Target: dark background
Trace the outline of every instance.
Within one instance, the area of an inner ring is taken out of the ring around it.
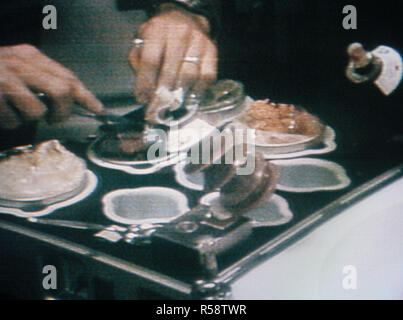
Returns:
[[[394,154],[401,152],[401,136],[395,136],[403,133],[401,122],[403,111],[401,105],[403,89],[401,85],[391,96],[385,97],[373,84],[355,85],[346,79],[344,73],[348,61],[346,50],[348,44],[359,41],[369,50],[373,50],[379,45],[388,45],[402,52],[401,21],[399,17],[403,11],[401,1],[387,0],[375,3],[367,1],[294,0],[246,1],[221,1],[222,9],[221,31],[217,37],[220,57],[219,68],[219,78],[229,78],[242,81],[245,85],[248,94],[255,98],[269,98],[273,100],[298,104],[317,114],[326,122],[335,127],[340,139],[346,139],[346,143],[366,151],[375,143],[380,147],[384,147],[386,142]],[[0,6],[0,45],[23,43],[31,43],[40,47],[39,38],[42,24],[41,1],[18,0],[20,1],[4,1]],[[3,147],[30,142],[34,124],[16,132],[0,132],[0,143]],[[358,14],[358,30],[346,30],[342,27],[343,7],[351,4],[356,6]],[[343,136],[344,132],[348,132],[348,137]]]
[[[402,53],[403,46],[401,15],[403,7],[401,1],[386,0],[381,2],[359,1],[300,1],[296,0],[280,1],[262,1],[261,6],[250,12],[236,14],[233,8],[232,13],[225,15],[224,30],[219,42],[221,58],[220,62],[221,77],[238,79],[245,83],[248,92],[255,98],[270,98],[274,100],[298,104],[317,114],[326,122],[337,129],[338,143],[343,145],[343,153],[352,153],[348,156],[363,156],[367,155],[385,157],[384,152],[401,158],[402,152],[401,142],[403,109],[401,104],[403,88],[401,85],[392,95],[386,97],[372,84],[356,85],[347,80],[344,73],[348,62],[346,50],[351,42],[361,42],[367,50],[372,50],[381,45],[391,46]],[[342,25],[342,21],[345,16],[342,12],[344,5],[356,5],[358,16],[358,30],[345,30]],[[230,5],[226,2],[226,12],[230,11]]]
[[[402,98],[403,84],[391,95],[386,97],[372,84],[355,85],[345,78],[344,72],[348,62],[346,48],[352,42],[359,41],[370,51],[381,45],[388,45],[402,52],[401,20],[402,6],[399,1],[388,0],[377,3],[360,1],[302,0],[284,0],[262,1],[253,11],[247,6],[241,13],[233,1],[223,0],[222,30],[217,37],[220,55],[220,65],[219,78],[229,78],[242,81],[245,85],[247,93],[254,98],[270,98],[276,101],[299,104],[317,115],[336,130],[338,147],[336,151],[326,156],[345,167],[354,183],[351,188],[355,187],[392,167],[403,160]],[[0,36],[2,45],[27,42],[40,46],[39,39],[42,14],[37,1],[10,1],[0,4]],[[341,195],[343,192],[315,195],[288,195],[287,199],[292,205],[298,221]],[[102,219],[98,201],[80,203],[73,211],[69,208],[59,213],[62,218],[89,219]],[[21,144],[30,142],[34,128],[33,124],[18,132],[0,132],[3,145]],[[49,228],[49,232],[55,232],[69,240],[87,242],[107,252],[117,252],[126,258],[126,247],[105,247],[103,243],[94,244],[83,235],[66,230],[54,231]],[[100,183],[110,189],[116,188],[112,181],[119,182],[120,187],[127,185],[133,187],[132,177],[121,173],[110,176],[101,168],[89,166],[104,178]],[[349,4],[355,5],[358,12],[358,30],[344,30],[342,26],[342,8]],[[267,241],[267,237],[283,231],[288,226],[271,229],[271,233],[265,230],[255,235],[257,243]],[[21,250],[26,248],[4,234],[2,243],[14,244],[8,250]],[[137,252],[139,263],[147,263],[150,253],[145,248],[143,254]],[[153,177],[141,178],[136,182],[140,185],[152,185],[156,183]],[[79,155],[86,147],[81,145],[72,149]],[[163,176],[165,183],[169,184],[174,178]],[[91,196],[95,198],[102,195],[99,190]],[[15,217],[5,217],[11,221]],[[25,264],[15,264],[25,268]]]

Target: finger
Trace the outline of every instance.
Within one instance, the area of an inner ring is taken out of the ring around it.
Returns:
[[[148,105],[147,106],[145,114],[145,120],[149,123],[154,124],[158,122],[157,120],[157,116],[159,108],[159,104],[158,106],[156,95],[154,94],[151,99]]]
[[[151,99],[152,93],[157,86],[157,81],[164,52],[165,40],[162,38],[161,33],[155,34],[149,32],[144,35],[144,44],[140,51],[140,61],[136,75],[135,94],[139,102],[146,103]]]
[[[73,100],[71,95],[62,95],[58,96],[53,96],[52,98],[53,102],[50,114],[48,120],[51,122],[60,122],[64,120],[69,117],[72,111],[73,107]]]
[[[2,129],[9,130],[16,129],[20,124],[21,126],[21,121],[19,120],[18,115],[14,112],[10,106],[8,106],[6,101],[2,95],[0,93],[0,126]]]
[[[175,33],[169,32],[164,57],[158,81],[158,87],[163,87],[167,88],[171,90],[174,89],[185,54],[187,52],[190,41],[191,34],[185,30],[182,35],[176,35]]]
[[[17,77],[13,75],[9,74],[7,77],[7,82],[2,83],[1,86],[3,94],[3,100],[8,101],[8,105],[12,104],[12,106],[16,108],[25,120],[31,121],[32,120],[38,120],[46,113],[47,109],[45,105],[27,88],[26,84]]]
[[[199,80],[193,88],[195,92],[199,92],[200,93],[205,90],[206,87],[212,82],[216,80],[217,74],[217,65],[218,59],[217,48],[213,42],[209,42],[206,47],[200,66],[200,71]]]
[[[34,65],[35,67],[43,72],[47,72],[57,77],[68,79],[77,79],[73,72],[68,69],[61,64],[45,55],[41,51],[34,47],[28,46],[26,49],[15,51],[20,61],[23,62],[27,65]],[[23,45],[16,47],[25,47]]]
[[[74,100],[80,104],[85,108],[90,111],[96,114],[101,114],[104,112],[104,108],[102,103],[83,85],[81,81],[77,80],[75,80],[74,82],[73,80],[72,91],[72,96]]]
[[[46,72],[36,66],[22,62],[19,67],[14,70],[23,81],[30,87],[38,91],[45,92],[50,98],[52,102],[51,109],[51,119],[55,121],[59,121],[68,116],[71,111],[73,102],[75,100],[87,109],[95,113],[103,113],[103,108],[102,103],[97,100],[84,86],[77,78],[63,78],[54,74]]]
[[[72,84],[70,80],[62,79],[42,70],[38,69],[30,64],[20,63],[19,68],[14,70],[23,82],[32,89],[45,93],[49,97],[51,104],[47,106],[50,112],[49,117],[51,121],[60,121],[64,118],[69,116],[73,104],[72,91]]]
[[[72,72],[46,56],[41,54],[38,57],[34,65],[23,60],[19,64],[18,68],[14,68],[14,71],[30,86],[35,89],[50,93],[55,100],[63,97],[63,102],[57,102],[56,105],[64,105],[66,100],[63,95],[71,95],[74,100],[90,111],[99,114],[103,112],[103,105],[83,84],[80,80],[78,80]]]
[[[137,72],[139,68],[140,64],[140,61],[141,49],[142,48],[133,46],[130,50],[128,55],[128,59],[131,66],[134,71]]]
[[[193,34],[193,36],[190,41],[190,44],[186,53],[184,57],[194,57],[200,59],[199,63],[195,63],[184,61],[182,61],[179,72],[175,87],[178,88],[182,87],[186,90],[194,85],[197,81],[199,77],[201,57],[203,56],[203,52],[206,46],[205,35],[199,32]]]

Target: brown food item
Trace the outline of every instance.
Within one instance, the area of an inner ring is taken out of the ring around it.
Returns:
[[[146,160],[147,156],[147,152],[148,146],[144,141],[144,137],[143,132],[129,132],[119,133],[115,135],[111,135],[104,138],[100,143],[98,147],[98,151],[103,157],[110,158],[125,160],[134,160],[141,161]]]
[[[267,99],[268,100],[258,100],[254,102],[247,112],[249,117],[246,121],[249,127],[260,130],[280,133],[293,134],[298,134],[310,136],[314,136],[320,134],[322,126],[318,118],[304,110],[298,108],[293,104],[274,103]]]

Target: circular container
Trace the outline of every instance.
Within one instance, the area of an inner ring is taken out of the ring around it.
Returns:
[[[299,157],[311,154],[321,154],[333,151],[336,147],[335,140],[335,134],[334,130],[319,120],[320,129],[318,134],[310,136],[299,134],[273,132],[250,128],[244,121],[245,113],[253,103],[253,100],[244,110],[242,114],[241,114],[225,127],[226,129],[237,130],[253,130],[254,144],[257,151],[262,153],[266,159],[288,158],[295,157]]]
[[[90,171],[86,169],[78,185],[74,189],[63,192],[50,196],[41,196],[33,197],[19,196],[2,198],[0,194],[0,206],[10,208],[16,208],[29,211],[36,211],[34,210],[46,207],[50,205],[65,201],[74,197],[78,195],[86,189],[89,181],[89,177]],[[0,160],[5,159],[11,156],[17,156],[23,153],[29,153],[35,149],[35,145],[27,145],[13,148],[0,152]]]
[[[86,174],[78,187],[73,190],[63,193],[50,197],[45,197],[26,199],[28,198],[20,199],[6,199],[0,198],[0,206],[6,207],[23,209],[28,210],[33,210],[36,208],[41,208],[57,203],[65,201],[74,197],[81,193],[85,189],[87,185],[88,179],[88,174]]]
[[[199,108],[199,117],[207,121],[218,128],[233,120],[241,114],[247,105],[254,101],[251,99],[245,96],[243,83],[231,80],[220,80],[207,89],[202,96]]]
[[[177,218],[190,210],[188,206],[187,197],[182,193],[174,189],[162,187],[143,187],[141,188],[116,190],[105,195],[102,200],[104,214],[110,219],[118,223],[126,224],[130,225],[135,224],[167,223]]]
[[[186,158],[186,153],[174,153],[168,154],[163,157],[159,157],[155,159],[147,160],[131,160],[121,160],[110,158],[102,157],[96,150],[98,145],[101,141],[102,137],[91,143],[87,151],[87,155],[88,159],[97,165],[103,167],[111,169],[118,170],[131,174],[140,175],[152,174],[157,172],[164,168],[177,163]]]

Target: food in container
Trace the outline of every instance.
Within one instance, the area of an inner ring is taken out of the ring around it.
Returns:
[[[323,125],[317,117],[298,107],[292,104],[275,103],[268,100],[257,100],[249,107],[242,119],[243,122],[248,125],[249,128],[256,129],[264,132],[260,133],[266,138],[264,142],[267,143],[280,143],[287,142],[291,140],[298,141],[298,138],[294,137],[294,139],[287,135],[297,135],[300,137],[314,137],[320,135],[323,129]],[[273,135],[265,134],[265,132],[270,133],[276,133],[279,135]]]
[[[33,146],[29,146],[12,149],[2,153],[0,161],[0,204],[8,206],[21,206],[24,204],[39,201],[43,204],[60,201],[78,194],[86,186],[86,165],[85,161],[66,149],[58,140],[52,140]]]
[[[319,118],[300,107],[292,104],[275,103],[268,99],[264,100],[258,100],[252,103],[244,110],[242,114],[225,127],[234,130],[255,130],[253,136],[256,150],[262,153],[266,159],[297,157],[312,154],[320,154],[332,151],[336,148],[334,130],[323,123]]]
[[[115,135],[107,135],[100,139],[96,146],[97,153],[100,157],[109,159],[114,160],[124,160],[143,161],[147,160],[147,154],[148,144],[144,140],[144,136],[143,132],[128,131],[119,133]]]
[[[236,118],[241,114],[245,107],[249,102],[250,98],[246,97],[243,84],[239,82],[231,80],[220,80],[210,85],[202,94],[200,98],[199,113],[199,117],[207,121],[211,124],[217,127],[220,127]]]

